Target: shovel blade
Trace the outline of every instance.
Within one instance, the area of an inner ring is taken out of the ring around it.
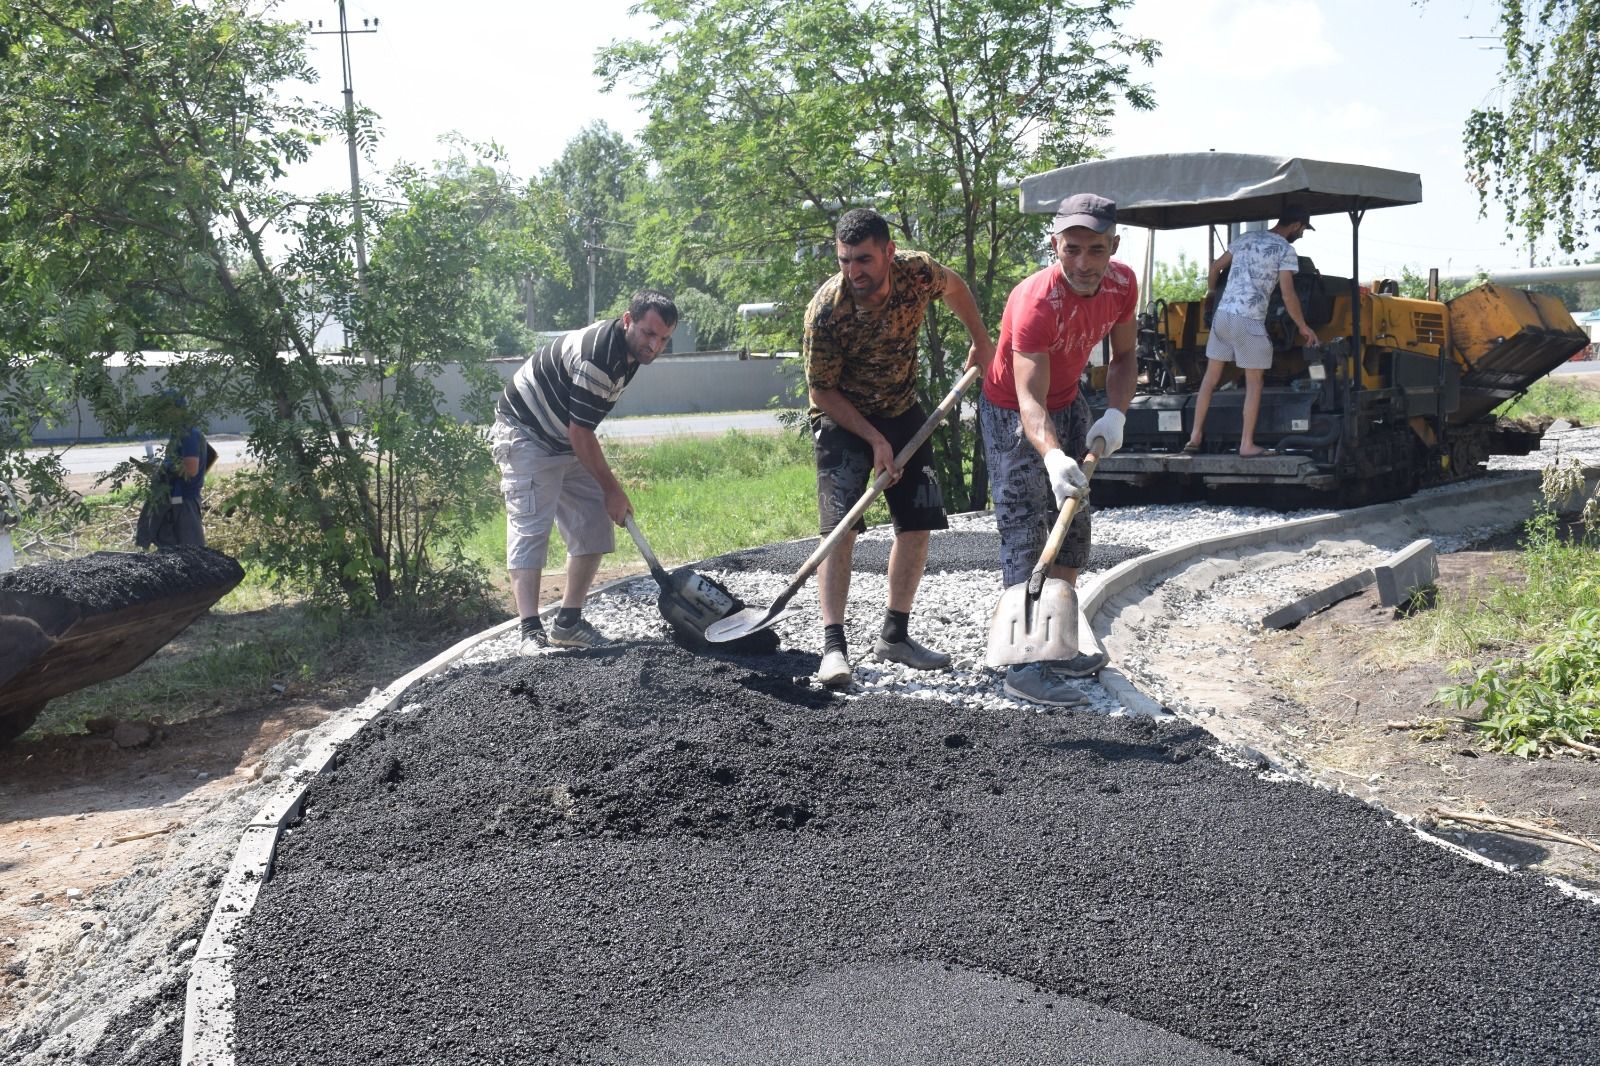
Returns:
[[[751,606],[718,621],[706,628],[705,637],[711,643],[729,642],[765,629],[790,615],[792,611],[785,609],[766,608]]]
[[[736,601],[712,581],[690,570],[685,569],[673,573],[664,584],[658,579],[663,588],[656,604],[664,619],[691,640],[703,642],[708,626],[735,612]]]
[[[1069,659],[1078,653],[1078,607],[1075,589],[1065,580],[1053,578],[1045,581],[1037,600],[1029,596],[1026,582],[1011,586],[1002,593],[991,617],[985,663],[991,668],[1035,662]]]

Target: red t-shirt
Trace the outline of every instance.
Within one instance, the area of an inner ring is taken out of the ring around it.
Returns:
[[[1054,262],[1025,279],[1010,292],[1002,317],[996,352],[983,384],[984,396],[997,406],[1018,411],[1017,389],[1012,362],[1012,352],[1049,353],[1050,383],[1046,407],[1051,411],[1061,410],[1076,398],[1080,378],[1092,352],[1117,324],[1133,321],[1138,301],[1137,280],[1131,268],[1113,259],[1094,296],[1083,297],[1070,290],[1059,264]]]

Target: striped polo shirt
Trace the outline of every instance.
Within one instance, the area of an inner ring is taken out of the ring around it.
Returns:
[[[499,416],[528,430],[552,454],[572,453],[568,430],[570,423],[593,431],[609,412],[640,366],[627,349],[621,317],[562,335],[540,349],[517,370],[496,405]]]

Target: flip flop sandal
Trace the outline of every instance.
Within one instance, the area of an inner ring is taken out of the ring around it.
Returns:
[[[1191,442],[1185,444],[1181,450],[1181,454],[1188,455],[1194,455],[1200,453],[1202,446]]]

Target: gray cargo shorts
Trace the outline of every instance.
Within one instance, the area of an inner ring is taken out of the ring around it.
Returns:
[[[546,563],[552,523],[559,529],[570,555],[606,554],[615,549],[615,527],[605,510],[604,493],[597,481],[573,454],[550,454],[529,432],[497,416],[489,436],[492,455],[501,470],[500,488],[507,504],[507,569],[542,569]]]
[[[1206,354],[1208,359],[1236,363],[1240,369],[1266,370],[1271,368],[1273,357],[1272,343],[1266,332],[1264,322],[1247,316],[1218,310],[1214,315],[1207,341]]]
[[[1001,539],[1001,559],[1006,587],[1025,582],[1036,565],[1059,512],[1042,458],[1022,432],[1019,412],[998,406],[980,395],[979,416],[988,466],[996,524]],[[1072,403],[1049,416],[1064,453],[1081,462],[1087,451],[1087,432],[1091,419],[1091,410],[1081,391]],[[1056,558],[1056,565],[1082,570],[1088,563],[1091,541],[1091,526],[1088,508],[1080,507],[1068,528],[1066,539]]]

